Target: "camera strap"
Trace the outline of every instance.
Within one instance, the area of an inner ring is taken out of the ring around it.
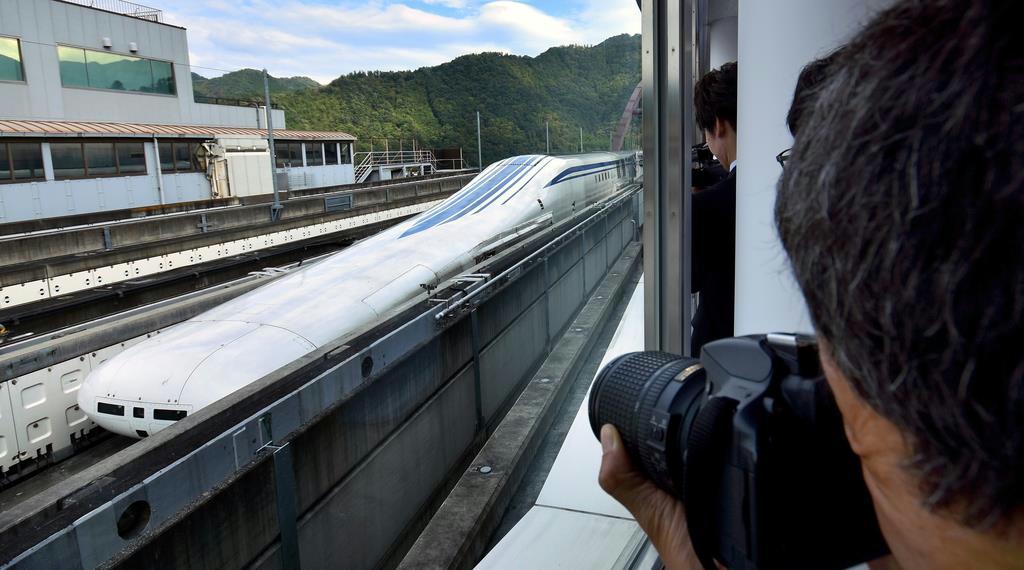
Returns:
[[[708,570],[716,570],[715,555],[717,551],[716,538],[717,521],[716,504],[724,465],[730,448],[733,417],[738,403],[731,398],[715,397],[708,400],[696,417],[687,439],[687,448],[684,471],[682,495],[690,538],[697,556],[704,568]]]

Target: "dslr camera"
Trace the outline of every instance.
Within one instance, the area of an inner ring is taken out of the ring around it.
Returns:
[[[889,551],[881,534],[859,462],[846,440],[839,410],[821,371],[814,337],[789,334],[770,334],[725,339],[705,345],[699,360],[661,352],[635,352],[618,357],[599,372],[591,391],[588,414],[595,436],[607,422],[616,426],[634,465],[652,481],[684,503],[689,534],[702,566],[713,570],[716,561],[733,570],[777,568],[842,569],[883,556]]]
[[[706,142],[692,146],[691,151],[691,185],[699,190],[711,187],[728,176],[728,173],[711,151]]]

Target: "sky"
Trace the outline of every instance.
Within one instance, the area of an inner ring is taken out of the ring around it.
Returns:
[[[165,22],[187,28],[192,70],[208,78],[241,68],[267,68],[271,75],[281,77],[304,75],[324,83],[351,71],[414,69],[443,63],[461,55],[489,51],[534,56],[553,46],[576,44],[594,45],[613,35],[640,32],[640,15],[635,0],[361,0],[169,0],[165,4],[149,1],[164,10]]]

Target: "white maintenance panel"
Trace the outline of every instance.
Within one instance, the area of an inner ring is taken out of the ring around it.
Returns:
[[[97,427],[78,406],[77,393],[86,375],[105,361],[128,348],[160,332],[155,331],[138,337],[71,359],[0,384],[0,472],[5,472],[21,461],[56,452],[72,446],[72,438],[80,438]]]
[[[17,432],[13,418],[9,394],[10,392],[8,383],[0,383],[0,473],[8,470],[19,461],[19,450],[17,442]]]

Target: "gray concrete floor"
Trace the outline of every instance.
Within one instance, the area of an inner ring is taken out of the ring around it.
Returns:
[[[626,292],[619,301],[612,314],[609,318],[579,374],[574,380],[565,399],[526,474],[523,479],[487,548],[488,552],[496,545],[534,505],[540,493],[577,413],[582,404],[604,354],[610,344],[616,329],[629,302],[631,294],[641,277],[641,273],[637,272],[622,289]]]

